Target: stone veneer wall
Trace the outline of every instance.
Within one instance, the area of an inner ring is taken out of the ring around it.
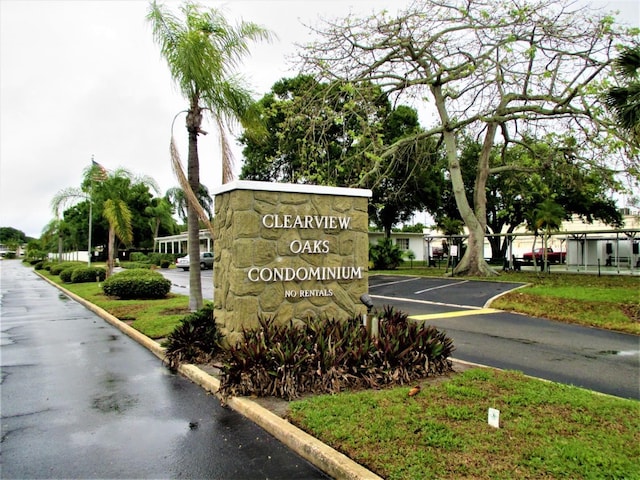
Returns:
[[[214,314],[222,332],[231,343],[238,340],[243,329],[258,326],[258,315],[275,318],[280,322],[319,316],[326,318],[346,319],[366,312],[359,299],[368,289],[368,198],[372,193],[368,190],[257,182],[238,181],[221,186],[215,197],[214,242]],[[314,280],[270,281],[257,280],[259,269],[264,269],[267,276],[274,269],[302,269],[301,274],[317,267],[327,267],[333,271],[338,267],[354,267],[340,270],[353,276],[345,280]],[[348,228],[267,228],[286,217],[290,219],[314,217],[337,217],[350,219]],[[305,245],[305,253],[294,253]]]

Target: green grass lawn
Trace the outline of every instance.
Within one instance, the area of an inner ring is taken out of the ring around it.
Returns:
[[[186,315],[190,313],[188,296],[171,294],[165,299],[137,300],[121,300],[108,297],[103,292],[99,284],[93,283],[63,284],[59,277],[51,275],[45,271],[40,271],[41,274],[70,291],[105,310],[152,339],[161,339],[169,335]]]
[[[518,312],[580,325],[597,327],[627,333],[640,334],[640,281],[639,277],[621,276],[599,276],[561,273],[563,274],[528,274],[531,285],[500,297],[490,305],[494,308]]]
[[[386,479],[486,479],[541,478],[602,479],[609,478],[640,479],[640,402],[597,394],[577,388],[531,379],[519,373],[475,368],[438,383],[424,382],[420,393],[412,398],[408,394],[410,387],[319,396],[291,403],[290,421]],[[500,410],[500,429],[489,426],[487,421],[489,407]]]

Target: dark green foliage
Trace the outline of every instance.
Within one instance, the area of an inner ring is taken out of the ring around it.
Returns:
[[[106,269],[99,267],[77,267],[72,272],[71,279],[71,283],[87,283],[99,281],[104,281],[106,277]]]
[[[105,280],[102,287],[105,294],[123,299],[145,299],[164,298],[169,293],[171,286],[171,281],[167,279],[157,272],[145,269],[134,269],[123,271],[115,274]]]
[[[59,274],[59,276],[62,281],[66,283],[71,283],[72,274],[76,268],[79,268],[79,266],[72,266],[62,270]]]
[[[130,261],[120,263],[120,266],[127,269],[140,268],[152,269],[155,265],[162,268],[168,268],[175,260],[176,255],[170,254],[153,253],[146,255],[140,252],[133,252],[130,256]]]
[[[376,363],[381,365],[389,374],[388,379],[395,383],[399,380],[401,384],[410,382],[413,378],[436,374],[445,371],[449,368],[448,358],[454,349],[452,340],[432,326],[427,326],[408,320],[408,315],[387,306],[384,310],[379,323],[380,334],[378,338],[376,356]]]
[[[37,270],[42,270],[44,267],[44,263],[46,263],[42,261],[38,261],[38,262],[34,264],[34,269]]]
[[[149,261],[149,259],[147,255],[141,252],[132,252],[129,258],[131,262],[140,262],[144,263]]]
[[[373,269],[378,270],[392,270],[397,269],[399,265],[403,263],[403,252],[398,246],[394,244],[391,238],[384,238],[375,245],[370,245],[369,252],[369,256],[370,260],[373,264]]]
[[[61,262],[59,263],[55,263],[51,264],[51,266],[49,270],[52,275],[60,275],[61,272],[71,267],[75,267],[84,265],[84,263],[80,262]]]
[[[29,239],[23,231],[16,229],[12,227],[0,227],[0,243],[5,244],[11,242],[22,243],[26,243]]]
[[[304,393],[334,393],[349,388],[378,388],[383,386],[404,384],[426,376],[445,373],[451,369],[449,357],[454,349],[452,341],[434,328],[409,321],[406,315],[386,307],[380,319],[379,335],[373,339],[363,326],[359,317],[345,321],[312,319],[299,323],[278,324],[272,319],[259,319],[260,328],[244,331],[244,341],[229,349],[229,357],[223,369],[221,388],[222,395],[243,395],[276,396],[290,400]]]
[[[127,262],[120,262],[120,266],[125,269],[150,269],[154,266],[150,263],[144,262],[139,262],[129,261]]]
[[[174,369],[181,363],[203,363],[209,361],[220,349],[221,335],[217,328],[213,314],[213,305],[205,305],[203,308],[185,317],[169,336],[166,345],[166,352],[165,357],[170,367]]]
[[[160,253],[152,253],[148,255],[148,261],[154,265],[159,266],[162,268],[167,268],[174,263],[177,255],[172,254]]]

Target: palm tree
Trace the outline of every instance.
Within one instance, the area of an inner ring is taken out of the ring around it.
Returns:
[[[626,83],[626,86],[613,87],[607,92],[606,101],[607,106],[615,115],[618,125],[630,133],[633,141],[640,146],[640,46],[624,48],[620,55],[615,61],[615,66],[617,71]]]
[[[543,242],[543,269],[546,270],[547,266],[547,251],[548,241],[552,232],[560,228],[565,215],[563,207],[550,199],[546,199],[537,206],[533,213],[533,223],[532,228],[536,236],[540,230],[544,233],[542,234]],[[535,267],[536,256],[534,253],[533,258]],[[534,238],[534,249],[535,247],[535,236]]]
[[[93,202],[97,197],[102,204],[103,216],[109,225],[108,240],[107,276],[113,272],[115,260],[115,238],[119,238],[124,244],[129,244],[133,241],[132,224],[132,213],[127,204],[128,193],[131,188],[132,184],[142,184],[158,192],[158,188],[154,180],[149,177],[136,177],[126,169],[121,168],[108,172],[95,164],[84,170],[83,186],[79,188],[71,187],[58,192],[54,197],[51,204],[54,212],[58,218],[61,209],[67,205],[81,201]]]
[[[153,1],[146,19],[152,24],[154,38],[160,47],[173,79],[188,103],[186,126],[188,134],[188,149],[187,174],[185,178],[172,138],[171,146],[172,162],[181,186],[187,197],[188,251],[190,259],[190,295],[189,306],[192,311],[200,309],[203,305],[199,261],[199,216],[204,221],[208,221],[199,207],[195,193],[199,190],[200,182],[198,147],[198,135],[207,133],[201,129],[204,111],[209,112],[219,132],[222,148],[223,183],[232,179],[232,160],[230,147],[225,131],[229,122],[238,121],[245,126],[256,122],[258,118],[250,92],[234,70],[242,58],[249,53],[248,41],[271,38],[269,32],[255,23],[243,22],[234,27],[215,9],[203,11],[195,4],[187,2],[180,8],[183,18],[178,17]]]
[[[164,197],[151,199],[151,205],[145,208],[145,213],[150,216],[149,225],[151,229],[154,240],[154,244],[153,248],[155,253],[156,247],[156,238],[158,237],[160,229],[163,225],[172,235],[177,228],[175,219],[173,217],[174,207],[166,196]]]
[[[129,245],[133,242],[132,219],[132,213],[125,201],[120,198],[107,198],[103,207],[103,216],[107,221],[109,226],[108,237],[108,249],[107,272],[107,277],[112,274],[115,264],[115,241],[116,235],[125,245]]]
[[[64,220],[58,217],[55,219],[50,221],[44,228],[41,235],[42,242],[50,247],[53,242],[57,242],[57,261],[62,261],[63,247],[63,236],[65,228]]]
[[[175,210],[175,212],[182,221],[183,223],[187,223],[187,198],[184,190],[179,187],[172,187],[166,191],[165,197]],[[206,186],[201,184],[196,197],[200,205],[210,220],[212,218],[213,200]]]

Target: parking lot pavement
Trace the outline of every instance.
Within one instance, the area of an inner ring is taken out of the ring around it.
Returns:
[[[452,278],[430,278],[399,276],[372,275],[369,279],[369,293],[378,311],[389,305],[443,331],[453,340],[455,347],[454,358],[504,369],[519,370],[529,375],[627,398],[640,399],[640,342],[637,336],[570,324],[491,309],[488,305],[492,298],[522,285],[515,283],[476,281]]]
[[[389,275],[370,275],[369,280],[369,292],[371,296],[383,299],[390,298],[401,298],[410,303],[444,307],[444,311],[452,308],[456,309],[463,308],[471,309],[484,308],[492,298],[522,286],[522,283],[472,281],[460,278],[418,277],[395,276]]]

